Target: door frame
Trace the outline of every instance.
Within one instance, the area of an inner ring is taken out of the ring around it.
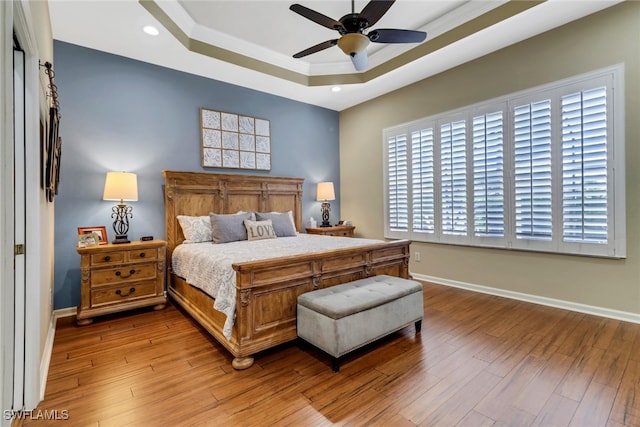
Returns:
[[[25,276],[25,345],[24,410],[34,409],[44,396],[44,388],[46,384],[46,372],[41,373],[41,362],[43,355],[44,330],[42,321],[43,309],[48,311],[47,321],[52,315],[50,304],[45,306],[42,300],[49,300],[48,295],[41,297],[42,289],[47,289],[54,284],[43,285],[44,276],[41,267],[41,212],[40,203],[43,198],[40,186],[41,175],[40,160],[40,121],[41,111],[45,111],[44,104],[49,101],[40,82],[44,73],[40,67],[38,45],[29,0],[14,1],[13,27],[25,55],[25,175],[24,179],[25,197],[25,261],[26,267]]]
[[[24,388],[22,408],[14,408],[12,403],[13,385],[14,360],[10,360],[0,353],[0,401],[3,409],[34,409],[43,397],[47,373],[41,374],[41,361],[43,357],[43,310],[48,310],[51,318],[51,309],[43,305],[42,293],[44,276],[41,270],[40,231],[42,192],[40,188],[40,142],[39,133],[40,113],[46,101],[46,95],[40,83],[40,71],[38,55],[38,45],[29,2],[25,0],[0,1],[0,51],[2,67],[0,81],[0,190],[0,277],[3,285],[0,289],[0,345],[14,340],[13,324],[7,320],[15,315],[12,296],[5,289],[14,283],[14,235],[16,223],[13,212],[14,197],[13,96],[13,37],[14,31],[24,52],[25,62],[25,133],[25,168],[24,172],[25,220],[25,282],[23,286],[25,303],[22,308],[25,313],[24,344]],[[3,413],[0,424],[4,426],[6,421]]]

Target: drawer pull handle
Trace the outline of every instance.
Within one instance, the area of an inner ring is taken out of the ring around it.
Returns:
[[[122,294],[121,290],[120,289],[116,290],[116,294],[121,296],[122,297],[126,297],[134,293],[136,288],[132,287],[128,290],[130,291],[126,294]]]
[[[111,260],[111,257],[109,256],[105,256],[104,258],[104,262],[105,261],[107,262]]]
[[[144,253],[140,253],[140,258],[144,258],[146,254],[143,252]]]
[[[124,279],[131,277],[136,271],[135,269],[131,269],[129,272],[129,274],[125,276],[126,275],[121,275],[123,274],[119,271],[117,271],[116,270],[115,275],[120,277]]]

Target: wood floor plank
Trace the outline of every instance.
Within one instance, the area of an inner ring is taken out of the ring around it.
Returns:
[[[514,403],[516,407],[527,412],[532,415],[537,416],[541,413],[544,406],[566,374],[573,362],[574,358],[559,353],[555,353],[545,362],[543,362],[542,369],[534,376],[530,382],[522,387],[522,391]]]
[[[592,380],[593,377],[598,369],[605,352],[603,349],[592,347],[585,347],[580,349],[578,354],[573,364],[556,390],[557,393],[577,401],[581,401],[583,396]]]
[[[502,378],[487,372],[483,370],[474,377],[463,386],[458,389],[455,394],[447,399],[439,406],[432,405],[430,411],[426,413],[424,418],[419,420],[412,419],[412,421],[424,426],[441,426],[446,427],[456,425],[466,417],[486,394],[490,392],[502,379]]]
[[[399,413],[416,424],[424,421],[431,413],[431,408],[438,408],[447,401],[455,396],[457,392],[466,386],[466,384],[482,371],[488,364],[472,357],[466,357],[465,362],[455,361],[456,368],[447,373],[440,381],[421,395],[416,397],[413,401],[407,403],[406,407]]]
[[[633,425],[640,426],[640,361],[630,359],[624,373],[617,391],[610,417],[611,420],[624,425]]]
[[[555,393],[553,393],[545,403],[538,415],[532,427],[565,426],[569,425],[577,409],[579,402],[565,397]]]
[[[640,325],[425,283],[423,292],[425,311],[422,332],[416,336],[413,325],[344,357],[339,374],[332,371],[330,357],[316,348],[300,349],[294,341],[256,355],[253,367],[239,372],[230,367],[232,356],[186,313],[170,304],[162,311],[143,309],[96,318],[93,324],[78,328],[73,317],[58,320],[44,401],[37,407],[42,410],[68,410],[70,426],[272,426],[464,426],[537,426],[640,427]],[[48,420],[24,419],[24,426],[47,426]]]
[[[612,340],[610,343],[610,347],[606,348],[604,353],[595,373],[593,380],[602,384],[617,388],[620,383],[630,357],[631,353],[632,342],[628,341]]]
[[[508,375],[515,369],[525,360],[541,341],[542,337],[536,334],[529,333],[520,337],[520,341],[511,341],[512,345],[511,350],[504,353],[490,364],[487,369],[490,372],[496,375],[504,377]]]
[[[456,427],[467,427],[471,426],[478,427],[491,427],[495,425],[495,420],[492,419],[472,410],[458,423],[457,422]]]
[[[592,381],[587,389],[583,398],[578,406],[577,410],[569,425],[571,427],[581,427],[589,425],[606,425],[608,419],[613,405],[616,393],[616,389],[595,381]]]
[[[593,347],[597,339],[598,334],[606,323],[606,319],[602,319],[589,316],[583,316],[571,333],[558,348],[558,352],[562,354],[569,355],[574,354],[584,347]]]
[[[505,419],[505,414],[512,413],[517,414],[520,418],[520,412],[526,412],[517,407],[517,403],[522,401],[527,388],[535,378],[539,376],[545,366],[545,362],[532,356],[527,356],[524,360],[499,382],[493,389],[489,391],[474,409],[479,412],[498,421]],[[536,418],[534,413],[531,418]],[[492,372],[488,368],[487,372]]]

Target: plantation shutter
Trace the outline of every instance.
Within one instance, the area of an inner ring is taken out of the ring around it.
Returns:
[[[513,114],[514,126],[514,183],[515,225],[516,239],[552,240],[552,191],[551,168],[551,104],[550,99],[525,105],[515,107]]]
[[[441,190],[442,206],[441,210],[442,222],[442,233],[446,234],[463,236],[467,235],[467,196],[466,173],[466,127],[465,120],[461,120],[444,124],[440,126],[441,152]]]
[[[565,79],[395,126],[383,130],[384,186],[384,237],[394,239],[408,239],[423,242],[618,258],[626,258],[624,82],[624,65],[620,65]]]
[[[607,110],[606,87],[600,87],[563,96],[561,101],[562,113],[562,182],[563,241],[571,242],[585,242],[606,244],[608,234],[607,217]]]
[[[435,229],[435,204],[434,181],[434,132],[433,127],[421,130],[412,132],[412,154],[411,158],[412,166],[412,231],[434,233]]]
[[[499,111],[473,118],[473,153],[474,215],[474,230],[476,236],[495,237],[504,237],[504,171],[503,148],[503,111]]]
[[[393,231],[409,231],[408,219],[409,215],[408,210],[408,160],[407,156],[408,152],[407,139],[406,135],[398,135],[387,138],[388,174],[388,221],[389,229]]]

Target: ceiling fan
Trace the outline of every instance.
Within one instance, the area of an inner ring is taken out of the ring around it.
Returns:
[[[378,29],[364,33],[367,29],[376,24],[379,20],[389,9],[395,1],[371,0],[359,14],[354,11],[354,0],[352,0],[352,12],[344,16],[337,21],[320,13],[299,4],[290,5],[291,10],[312,21],[325,27],[338,31],[341,37],[320,43],[293,55],[294,58],[300,58],[323,50],[336,45],[346,54],[350,56],[356,70],[361,71],[367,67],[367,53],[366,48],[370,42],[383,43],[418,43],[424,41],[426,37],[426,32],[410,30],[394,29]]]

